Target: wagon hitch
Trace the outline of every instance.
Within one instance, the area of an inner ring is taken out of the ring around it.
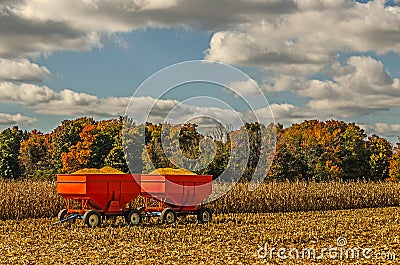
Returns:
[[[52,226],[62,223],[67,222],[74,219],[82,219],[83,217],[82,215],[75,213],[73,214],[72,214],[66,217],[65,219],[57,221],[58,222],[52,223]]]

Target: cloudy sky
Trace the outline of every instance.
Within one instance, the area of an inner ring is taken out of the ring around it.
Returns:
[[[298,0],[125,0],[118,1],[104,0],[26,0],[0,0],[0,129],[17,124],[24,129],[37,128],[45,132],[52,131],[63,119],[85,116],[100,118],[116,117],[124,113],[130,97],[138,86],[152,74],[169,65],[189,60],[207,59],[233,65],[242,70],[257,82],[270,104],[276,121],[287,125],[309,119],[337,119],[358,123],[370,133],[375,132],[394,141],[400,133],[400,19],[400,1]],[[237,89],[244,95],[252,95],[254,89],[244,83]],[[219,112],[210,106],[192,106],[191,111],[208,108],[209,112]],[[180,101],[171,94],[165,103]],[[197,87],[198,90],[210,91],[209,87]],[[151,104],[144,99],[142,104]],[[188,108],[181,108],[188,114]]]

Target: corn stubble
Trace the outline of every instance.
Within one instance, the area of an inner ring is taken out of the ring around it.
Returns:
[[[52,226],[56,213],[65,206],[62,198],[56,194],[56,183],[28,181],[2,181],[0,183],[0,219],[5,220],[0,222],[0,264],[203,264],[355,264],[392,264],[393,260],[355,259],[330,259],[326,257],[320,260],[300,259],[279,259],[276,254],[261,260],[257,255],[257,250],[267,244],[268,248],[296,248],[300,250],[304,248],[313,248],[319,251],[323,248],[336,247],[337,237],[345,237],[348,242],[347,247],[368,247],[379,253],[395,253],[397,262],[400,258],[400,207],[386,207],[399,205],[400,183],[374,183],[370,182],[346,183],[264,183],[254,192],[249,192],[247,184],[238,184],[228,194],[209,204],[215,213],[212,223],[198,224],[194,217],[181,218],[174,225],[161,225],[155,219],[136,227],[127,226],[121,217],[106,220],[100,228],[90,229],[80,222]],[[385,207],[381,208],[331,211],[331,209]],[[143,202],[139,198],[131,203],[135,207]]]
[[[0,221],[0,264],[173,264],[339,264],[391,264],[392,260],[356,259],[331,259],[327,256],[320,260],[302,259],[278,259],[276,250],[272,258],[268,255],[264,260],[258,257],[257,250],[267,244],[268,249],[313,248],[320,252],[322,248],[337,247],[337,237],[345,237],[348,242],[347,247],[368,247],[377,252],[396,253],[400,256],[400,238],[398,234],[400,222],[400,212],[398,207],[367,209],[311,212],[223,214],[217,215],[211,223],[197,224],[192,218],[172,225],[160,225],[154,222],[136,227],[119,226],[107,221],[101,228],[89,229],[80,222],[68,225],[51,226],[52,219],[33,219]]]

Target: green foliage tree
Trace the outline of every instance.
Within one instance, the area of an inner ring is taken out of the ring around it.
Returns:
[[[170,167],[175,169],[179,164],[181,167],[192,168],[196,168],[196,158],[198,158],[200,154],[200,148],[199,143],[204,137],[197,132],[197,125],[189,123],[181,125],[160,124],[156,125],[147,122],[146,127],[146,142],[145,149],[143,153],[143,157],[144,167],[146,171],[150,171],[156,168]]]
[[[115,125],[112,127],[114,128],[109,134],[113,139],[113,143],[111,149],[107,155],[104,160],[105,164],[126,173],[130,172],[127,161],[124,151],[123,136],[123,126],[127,122],[124,117],[120,117],[118,121],[114,120]],[[141,161],[137,161],[138,164],[142,165]]]
[[[154,125],[150,123],[146,123],[145,134],[145,148],[143,149],[142,156],[144,167],[145,172],[151,171],[157,168],[162,168],[175,167],[168,158],[163,150],[161,136],[162,124]],[[164,127],[167,131],[171,127],[166,123]]]
[[[370,175],[369,161],[367,149],[367,143],[363,140],[367,137],[363,130],[353,123],[350,123],[342,135],[343,145],[342,143],[341,153],[344,172],[343,179],[345,180],[364,179],[368,179]]]
[[[144,169],[144,161],[147,161],[144,159],[145,145],[145,141],[140,140],[145,137],[148,139],[146,135],[147,130],[146,125],[137,125],[131,120],[128,119],[123,121],[125,125],[122,130],[123,139],[122,139],[122,149],[123,153],[119,151],[115,150],[114,152],[119,152],[118,157],[114,160],[117,164],[119,160],[122,166],[125,166],[122,160],[126,160],[126,165],[131,173],[141,173]],[[114,147],[118,149],[118,146]]]
[[[370,174],[370,179],[375,180],[383,180],[389,178],[389,168],[390,162],[392,155],[392,144],[387,140],[376,135],[371,135],[373,136],[368,137],[367,147],[368,147],[369,162]]]
[[[0,134],[0,176],[4,178],[15,179],[21,177],[23,173],[23,168],[22,168],[18,158],[20,154],[20,146],[22,141],[28,137],[27,132],[19,129],[18,126],[14,126],[14,127],[3,130]]]

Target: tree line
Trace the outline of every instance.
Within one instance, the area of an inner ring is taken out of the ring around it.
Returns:
[[[248,136],[248,152],[241,179],[250,180],[260,159],[268,159],[260,162],[272,165],[264,171],[267,180],[343,181],[354,180],[400,180],[400,142],[394,148],[389,141],[376,135],[369,136],[356,124],[333,120],[324,121],[310,120],[284,128],[279,124],[264,125],[257,123],[248,123],[224,136],[220,129],[205,136],[199,132],[196,124],[189,123],[178,126],[167,124],[153,124],[149,123],[127,127],[125,118],[96,121],[92,118],[83,117],[72,120],[65,120],[49,134],[34,130],[29,132],[21,130],[16,126],[3,130],[0,134],[0,177],[8,179],[28,178],[54,180],[57,173],[70,173],[83,168],[100,168],[107,165],[127,173],[130,171],[147,172],[155,168],[175,167],[174,162],[188,163],[187,167],[196,168],[191,159],[200,157],[207,166],[194,170],[199,174],[208,174],[218,177],[230,163],[233,147],[237,143],[233,139],[245,131]],[[276,138],[271,143],[276,149],[272,156],[261,157],[262,128],[271,133]],[[200,143],[204,140],[213,142],[215,150],[205,150]],[[208,153],[216,153],[212,160],[208,161]],[[168,149],[162,146],[162,140],[167,142]],[[137,141],[141,136],[146,140],[142,143]],[[175,150],[178,145],[181,150]],[[178,155],[177,151],[184,155]],[[143,154],[139,156],[133,154]]]

